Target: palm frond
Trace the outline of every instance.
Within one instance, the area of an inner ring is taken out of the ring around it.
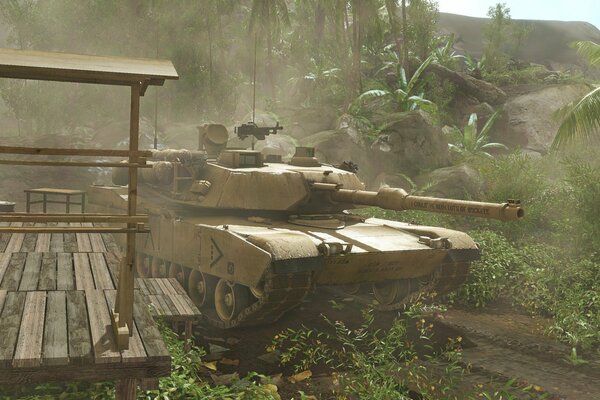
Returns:
[[[423,98],[423,95],[416,96],[415,94],[415,96],[411,96],[407,98],[408,101],[420,104],[433,104],[433,102],[429,100]]]
[[[487,143],[483,145],[480,147],[479,148],[483,150],[490,149],[499,149],[508,150],[508,147],[505,145],[501,143],[497,143],[493,142],[491,143]]]
[[[499,115],[499,111],[495,111],[488,119],[483,127],[480,132],[480,136],[485,136],[487,137],[492,127]]]
[[[552,145],[552,149],[557,149],[573,141],[585,140],[594,135],[600,133],[600,87],[594,89],[577,102],[569,104],[555,112],[555,116],[562,121]]]
[[[592,66],[600,65],[600,45],[595,43],[591,41],[582,41],[576,42],[570,45],[575,48],[580,55],[586,57],[589,62]]]
[[[474,146],[476,142],[477,132],[477,113],[472,113],[469,118],[467,125],[463,128],[463,140],[465,148],[470,149]]]
[[[406,92],[410,94],[417,83],[420,79],[421,76],[425,70],[434,60],[434,56],[432,53],[416,70],[408,82]]]
[[[403,88],[406,88],[407,86],[406,70],[402,67],[400,67],[399,72],[399,82]]]
[[[390,92],[385,90],[377,89],[374,89],[366,91],[357,97],[356,101],[359,102],[364,102],[364,101],[376,98],[385,97],[390,96]]]

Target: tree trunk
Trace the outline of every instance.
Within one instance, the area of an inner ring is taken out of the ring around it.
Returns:
[[[409,68],[408,46],[407,33],[407,19],[406,4],[406,0],[402,0],[402,42],[403,48],[402,65],[405,71],[407,76],[411,76]]]
[[[276,99],[275,86],[275,81],[273,63],[272,56],[273,58],[272,49],[272,33],[270,27],[267,34],[267,70],[269,85],[269,89],[272,99]]]
[[[397,20],[396,19],[396,0],[386,0],[385,2],[389,20],[391,31],[394,41],[396,45],[396,50],[399,61],[403,57],[402,53],[402,49],[401,40],[399,36]]]
[[[355,3],[353,7],[352,14],[352,32],[353,36],[352,45],[353,62],[352,85],[356,92],[360,93],[361,89],[360,78],[360,64],[361,60],[360,51],[360,41],[359,12],[358,8]]]

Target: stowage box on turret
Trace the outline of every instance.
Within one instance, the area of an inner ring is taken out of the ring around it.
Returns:
[[[412,209],[515,221],[524,215],[518,201],[499,204],[411,196],[401,189],[383,188],[376,192],[366,191],[355,173],[318,162],[311,148],[299,148],[289,164],[271,155],[267,161],[259,151],[224,149],[228,133],[222,125],[208,125],[200,128],[200,150],[154,150],[152,167],[140,173],[139,210],[150,215],[150,233],[138,235],[137,273],[141,276],[176,277],[213,325],[224,328],[270,323],[300,303],[309,291],[318,286],[335,286],[357,296],[373,296],[380,309],[396,309],[425,291],[443,293],[456,289],[467,277],[470,263],[479,258],[479,249],[473,240],[464,232],[353,215],[345,210],[361,206],[373,206],[397,210]],[[91,210],[99,212],[124,210],[127,206],[125,186],[91,186],[88,193]],[[282,127],[262,128],[246,124],[241,134],[248,136],[257,128],[257,137],[275,133]],[[118,174],[122,169],[116,169],[112,179],[116,185],[127,185],[127,176]]]

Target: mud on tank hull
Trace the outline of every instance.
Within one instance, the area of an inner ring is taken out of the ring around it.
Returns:
[[[155,209],[150,214],[150,234],[139,234],[137,268],[138,276],[176,277],[199,306],[210,324],[222,328],[264,324],[276,321],[287,311],[300,304],[307,294],[317,286],[329,286],[370,304],[374,295],[381,310],[397,309],[425,292],[447,293],[459,287],[467,277],[470,262],[479,258],[479,250],[471,238],[463,232],[371,218],[365,219],[350,215],[319,215],[272,218],[225,215],[178,217],[160,215]],[[106,207],[94,206],[98,212],[107,211]],[[117,208],[118,199],[114,198],[113,207]],[[103,205],[112,204],[104,198]]]

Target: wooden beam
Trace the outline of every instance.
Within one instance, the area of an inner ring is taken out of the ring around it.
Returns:
[[[152,168],[152,165],[146,164],[144,158],[138,158],[138,162],[134,163],[98,162],[89,162],[67,161],[40,161],[18,160],[0,160],[0,165],[10,165],[33,166],[51,166],[55,167],[59,166],[70,167],[100,167],[135,168]]]
[[[21,227],[0,227],[0,233],[125,233],[129,235],[137,233],[149,233],[150,230],[142,226],[144,224],[133,224],[133,228],[88,227]]]
[[[133,223],[135,224],[148,222],[148,215],[137,215],[133,216],[123,215],[87,214],[51,214],[17,213],[4,214],[0,213],[0,222],[31,222],[42,223],[65,222],[96,223]]]
[[[83,156],[106,157],[129,157],[129,150],[101,149],[89,149],[71,148],[67,149],[63,148],[39,148],[8,146],[0,146],[0,154],[12,154],[35,155],[45,155],[68,156]],[[148,150],[142,150],[137,152],[138,157],[152,157],[152,152]]]
[[[127,332],[129,336],[133,335],[133,312],[134,290],[134,269],[136,246],[136,232],[134,231],[135,225],[130,222],[127,226],[131,231],[127,234],[126,249],[126,254],[120,266],[119,277],[115,308],[112,315],[113,328],[120,348],[124,349],[128,348],[128,340],[124,336],[124,332]],[[134,164],[138,163],[139,131],[140,97],[142,93],[142,83],[141,81],[131,86],[130,128],[129,147],[129,164]],[[136,168],[129,168],[128,193],[128,215],[132,216],[136,215],[137,205],[137,192],[138,176]]]

